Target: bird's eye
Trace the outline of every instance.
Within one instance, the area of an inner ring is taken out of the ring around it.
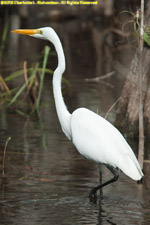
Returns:
[[[37,30],[37,34],[43,34],[42,30]]]

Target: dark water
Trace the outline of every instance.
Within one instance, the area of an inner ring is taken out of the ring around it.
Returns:
[[[7,148],[5,164],[5,176],[0,178],[0,224],[8,225],[13,224],[17,225],[34,224],[52,225],[61,224],[67,225],[76,224],[85,224],[94,225],[99,224],[106,225],[108,224],[127,225],[139,224],[146,225],[150,224],[150,187],[148,178],[142,185],[137,183],[121,173],[119,181],[104,188],[104,199],[96,204],[90,203],[88,197],[90,189],[98,184],[99,180],[98,168],[96,164],[82,157],[64,135],[61,130],[56,114],[52,95],[51,84],[51,79],[48,75],[45,81],[41,112],[41,121],[37,115],[30,117],[24,117],[12,111],[1,110],[0,117],[0,160],[2,164],[3,151],[7,138],[12,137]],[[78,23],[65,25],[67,32],[61,35],[64,44],[67,63],[66,77],[71,83],[71,87],[66,91],[64,95],[66,103],[70,111],[78,107],[83,106],[87,107],[99,113],[103,116],[118,97],[119,97],[123,80],[117,74],[112,78],[100,83],[85,82],[85,78],[91,78],[99,75],[103,75],[113,70],[113,61],[116,56],[112,51],[112,47],[108,47],[100,54],[97,50],[98,42],[101,32],[91,25],[85,24]],[[18,55],[10,67],[10,71],[13,65],[18,65],[18,62],[23,63],[24,58],[32,57],[32,54],[38,54],[44,43],[38,40],[34,41],[29,38],[21,37],[21,49],[24,49],[24,45],[29,47],[25,51],[25,55],[18,50]],[[104,167],[103,172],[103,177],[104,181],[110,178],[111,174]],[[115,118],[115,107],[110,113],[108,118],[112,123]],[[60,34],[62,29],[62,25],[57,24],[55,28]],[[125,57],[123,53],[121,60],[124,61]],[[111,53],[108,55],[108,49]],[[2,175],[2,166],[0,168]],[[125,60],[129,60],[130,56]]]
[[[149,192],[145,185],[138,185],[129,178],[120,173],[120,178],[118,182],[109,186],[104,189],[104,198],[101,203],[93,204],[89,202],[88,195],[90,188],[98,184],[98,169],[96,165],[80,156],[76,150],[61,132],[53,109],[47,122],[42,131],[36,119],[25,120],[14,114],[7,114],[7,123],[0,132],[1,139],[4,143],[5,137],[11,136],[12,138],[9,144],[6,155],[5,178],[1,180],[0,204],[1,212],[1,220],[0,224],[149,224],[150,220],[150,201]],[[104,180],[110,179],[110,173],[104,168]],[[47,148],[43,148],[43,135],[45,135]]]

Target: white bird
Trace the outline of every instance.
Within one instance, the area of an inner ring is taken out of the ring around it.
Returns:
[[[49,40],[54,46],[56,50],[58,57],[58,66],[54,72],[53,79],[53,89],[56,108],[57,114],[63,131],[68,138],[76,147],[80,154],[91,160],[92,160],[99,164],[101,163],[106,165],[109,170],[113,173],[114,177],[110,180],[92,189],[89,196],[91,200],[95,201],[96,195],[97,190],[117,180],[119,176],[113,168],[118,168],[125,174],[134,180],[140,180],[143,176],[140,166],[131,148],[126,141],[120,132],[110,123],[102,117],[95,113],[85,108],[79,108],[75,110],[72,114],[68,111],[63,99],[61,88],[61,84],[62,76],[65,70],[65,58],[63,48],[60,40],[57,34],[52,28],[48,27],[44,27],[44,28],[25,30],[24,29],[11,31],[15,33],[23,34],[42,39]]]

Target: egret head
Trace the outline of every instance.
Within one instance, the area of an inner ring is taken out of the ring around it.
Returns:
[[[44,28],[32,29],[25,29],[13,30],[12,32],[14,33],[28,35],[37,38],[41,39],[48,40],[53,44],[56,50],[58,57],[58,66],[61,71],[61,73],[63,73],[65,69],[65,59],[62,45],[60,40],[58,36],[54,30],[50,27],[42,27]]]

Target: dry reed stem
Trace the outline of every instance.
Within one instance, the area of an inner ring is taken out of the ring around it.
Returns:
[[[143,46],[144,40],[143,42],[144,25],[144,0],[141,0],[141,16],[140,33],[140,41],[139,50],[140,54],[139,71],[139,142],[138,157],[139,163],[141,167],[141,169],[143,169],[144,153],[144,130],[143,113],[143,93],[142,89],[143,89],[142,85],[143,71]]]
[[[4,178],[5,174],[5,160],[7,147],[8,144],[11,139],[11,137],[9,137],[6,142],[5,144],[3,157],[3,161],[2,170],[3,172],[2,173]]]

